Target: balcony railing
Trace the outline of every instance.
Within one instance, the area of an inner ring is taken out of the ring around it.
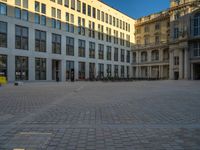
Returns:
[[[143,49],[147,48],[156,47],[167,46],[168,45],[168,41],[162,41],[158,43],[142,44],[137,44],[132,46],[132,50]]]

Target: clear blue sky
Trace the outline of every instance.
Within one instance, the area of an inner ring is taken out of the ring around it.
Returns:
[[[164,9],[170,8],[169,7],[169,1],[171,0],[102,0],[102,1],[111,6],[117,9],[134,18],[138,18],[144,16],[146,16],[152,13],[159,12]]]

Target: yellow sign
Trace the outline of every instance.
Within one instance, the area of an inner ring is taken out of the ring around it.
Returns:
[[[7,82],[6,77],[0,76],[0,84],[7,84]]]

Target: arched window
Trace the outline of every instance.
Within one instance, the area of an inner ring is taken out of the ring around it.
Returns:
[[[146,62],[147,60],[147,52],[142,52],[141,55],[141,60],[142,62]]]
[[[199,36],[200,34],[200,12],[199,12],[195,14],[194,17],[194,25],[193,23],[194,27],[194,36]]]
[[[159,59],[159,51],[157,50],[153,50],[155,51],[152,51],[151,55],[152,61],[158,61]]]

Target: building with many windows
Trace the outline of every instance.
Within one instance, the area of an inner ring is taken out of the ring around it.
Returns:
[[[18,81],[34,81],[36,80],[49,81],[55,80],[64,81],[70,80],[72,72],[74,73],[76,79],[80,79],[112,77],[130,77],[131,69],[131,43],[134,43],[134,26],[135,20],[98,0],[28,0],[0,0],[0,74],[7,77],[9,82]]]
[[[169,19],[170,17],[168,11],[164,11],[162,12],[143,17],[137,20],[135,26],[135,37],[136,43],[133,47],[132,58],[133,72],[133,76],[137,78],[153,78],[168,79],[169,77],[169,27]]]
[[[170,8],[164,11],[140,18],[136,20],[109,6],[99,0],[4,0],[0,0],[0,76],[5,76],[9,82],[20,81],[51,81],[55,80],[62,81],[68,81],[74,73],[75,79],[79,80],[110,77],[125,78],[142,78],[165,79],[200,79],[200,19],[199,0],[171,0]]]
[[[198,0],[171,0],[171,6],[169,10],[170,16],[170,42],[169,46],[170,52],[170,79],[200,79],[200,11],[199,7],[200,5],[200,1]]]

